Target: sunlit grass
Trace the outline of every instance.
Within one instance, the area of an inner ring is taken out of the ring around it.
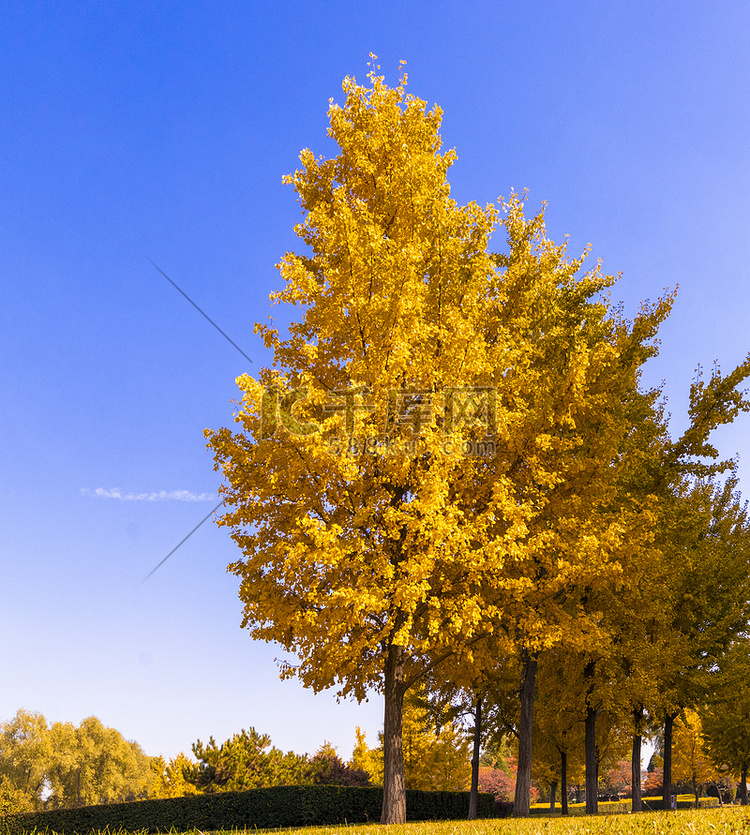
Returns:
[[[733,833],[750,833],[750,807],[727,806],[705,809],[679,810],[675,812],[647,812],[639,814],[600,814],[596,816],[548,817],[536,816],[524,819],[495,819],[472,821],[426,821],[383,827],[378,824],[340,825],[276,829],[221,830],[210,832],[192,830],[184,835],[258,835],[263,832],[272,835],[377,835],[474,835],[607,835],[671,835],[681,833],[688,835],[729,835]],[[148,835],[146,830],[136,832],[120,831],[114,835]],[[91,835],[113,835],[105,830]],[[28,835],[43,835],[38,831]]]
[[[600,815],[595,817],[536,817],[524,819],[499,819],[471,821],[414,822],[385,828],[377,824],[328,826],[275,830],[246,830],[246,835],[264,832],[280,835],[380,835],[465,835],[534,835],[539,832],[548,835],[643,835],[662,835],[666,833],[685,833],[689,835],[728,835],[732,833],[750,833],[750,807],[731,807],[633,814]],[[221,832],[210,835],[242,835],[242,833]]]

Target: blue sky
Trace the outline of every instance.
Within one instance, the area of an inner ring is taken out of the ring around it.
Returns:
[[[662,351],[646,371],[649,384],[664,380],[675,433],[684,427],[687,391],[697,365],[733,368],[750,349],[750,104],[750,8],[745,2],[441,2],[128,2],[0,3],[0,424],[4,441],[0,462],[0,721],[22,707],[67,722],[95,714],[152,753],[172,755],[213,734],[219,741],[252,724],[281,748],[311,753],[328,739],[348,758],[358,723],[373,743],[382,723],[380,698],[358,707],[277,679],[277,648],[254,642],[241,629],[236,580],[224,570],[236,553],[227,535],[208,522],[145,583],[139,582],[213,507],[219,482],[201,430],[230,423],[238,374],[260,369],[269,357],[253,333],[253,322],[289,315],[267,301],[280,284],[274,264],[297,243],[292,229],[300,216],[294,193],[280,178],[295,169],[302,147],[329,155],[326,109],[347,74],[365,80],[369,52],[377,53],[385,78],[395,83],[399,59],[406,60],[410,92],[444,109],[443,142],[459,154],[450,176],[456,200],[486,203],[527,187],[532,210],[547,201],[548,230],[557,241],[568,234],[573,255],[590,242],[608,272],[623,274],[612,295],[630,311],[679,283],[677,306],[662,330]],[[749,416],[716,435],[722,455],[741,454],[740,478],[747,478]],[[252,367],[156,272],[151,258],[255,361]]]

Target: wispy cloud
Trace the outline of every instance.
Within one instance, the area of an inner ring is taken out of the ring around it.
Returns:
[[[125,492],[119,487],[108,489],[100,487],[93,490],[86,488],[81,488],[81,495],[98,498],[113,499],[124,501],[140,501],[151,502],[168,501],[201,502],[216,501],[216,494],[206,493],[197,494],[187,490],[148,492],[139,493],[131,492]]]

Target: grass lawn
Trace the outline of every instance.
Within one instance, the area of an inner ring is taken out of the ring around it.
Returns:
[[[599,815],[595,817],[544,818],[536,817],[525,819],[500,819],[473,821],[418,822],[385,828],[376,824],[345,826],[332,826],[262,831],[279,835],[377,835],[484,835],[534,835],[539,832],[548,835],[605,835],[609,833],[620,835],[661,835],[665,833],[685,833],[689,835],[719,835],[733,833],[743,833],[750,835],[750,807],[728,806],[730,807],[635,814]],[[242,835],[237,833],[214,833],[214,835]],[[261,830],[248,830],[247,835],[254,835]]]

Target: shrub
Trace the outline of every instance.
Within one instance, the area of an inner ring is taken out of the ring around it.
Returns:
[[[644,811],[657,811],[662,809],[662,796],[642,797]],[[688,809],[695,808],[695,801],[693,796],[689,795],[678,795],[676,803],[677,809]],[[714,797],[704,797],[699,799],[699,808],[707,808],[719,806],[718,798]]]

